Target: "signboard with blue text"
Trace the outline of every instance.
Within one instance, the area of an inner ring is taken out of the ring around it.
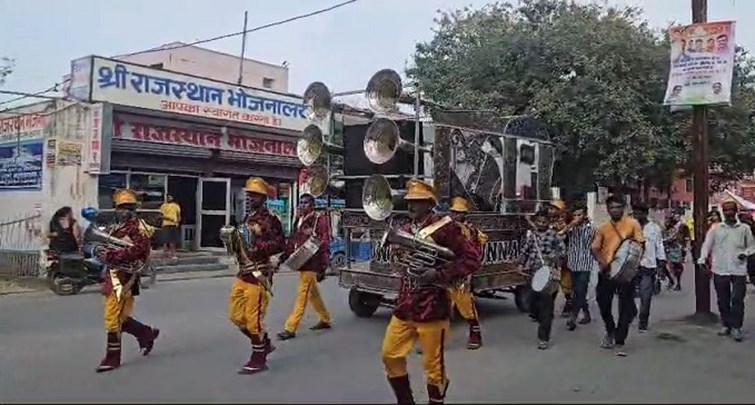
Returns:
[[[0,117],[0,191],[29,190],[42,190],[43,153],[44,149],[43,131],[47,123],[47,116],[40,111],[25,112],[15,116]]]
[[[106,102],[119,105],[205,118],[210,118],[299,132],[311,123],[306,116],[302,98],[298,96],[239,86],[232,84],[94,56],[75,60],[72,64],[70,95],[83,101],[96,102]]]

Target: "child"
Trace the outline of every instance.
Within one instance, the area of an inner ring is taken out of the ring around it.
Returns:
[[[549,227],[549,220],[548,211],[540,210],[533,217],[535,232],[529,232],[523,249],[518,261],[520,269],[532,275],[543,266],[550,266],[554,272],[554,276],[559,277],[556,273],[561,267],[565,253],[565,246],[563,237]],[[554,314],[554,303],[558,290],[550,294],[543,294],[533,293],[530,306],[538,323],[538,348],[542,350],[550,348],[550,337]]]

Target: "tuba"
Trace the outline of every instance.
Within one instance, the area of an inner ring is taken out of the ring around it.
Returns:
[[[272,296],[273,294],[271,286],[271,277],[263,272],[265,266],[270,267],[267,264],[261,265],[252,261],[247,254],[247,250],[254,246],[256,237],[253,231],[247,225],[243,225],[241,230],[237,227],[230,225],[225,225],[220,230],[220,238],[226,248],[227,253],[237,261],[240,274],[250,274],[255,277],[261,286]]]
[[[404,254],[399,254],[397,258],[397,263],[407,268],[407,273],[411,276],[419,276],[426,269],[436,267],[437,265],[446,264],[454,258],[455,254],[449,249],[441,246],[433,242],[429,239],[424,239],[394,227],[390,227],[383,235],[380,242],[381,246],[394,246],[402,250],[405,250]]]
[[[104,231],[98,228],[94,222],[91,222],[84,232],[83,239],[86,243],[91,243],[93,246],[90,253],[92,257],[99,257],[101,252],[109,248],[129,248],[133,246],[133,242],[115,237]],[[136,261],[127,266],[119,265],[118,269],[128,273],[135,274],[140,272],[146,267],[146,263],[141,261]]]

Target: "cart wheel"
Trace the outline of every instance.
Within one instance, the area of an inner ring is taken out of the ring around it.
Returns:
[[[533,292],[529,285],[517,286],[514,292],[515,296],[515,304],[518,310],[523,313],[530,313],[530,300]]]
[[[350,309],[357,317],[364,318],[370,317],[375,313],[379,306],[381,298],[379,295],[365,292],[352,288],[350,291],[348,300]]]

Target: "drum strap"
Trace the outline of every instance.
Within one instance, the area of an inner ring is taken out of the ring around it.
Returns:
[[[613,221],[610,221],[611,224],[613,228],[620,240],[618,245],[616,249],[613,253],[615,260],[615,255],[619,248],[627,238],[623,236],[616,225]]]
[[[434,233],[446,225],[452,222],[452,219],[448,216],[444,216],[442,219],[422,229],[418,232],[417,237],[421,239],[426,239]]]
[[[541,266],[545,266],[546,264],[543,257],[541,248],[540,247],[540,238],[534,232],[530,231],[527,232],[529,236],[533,242],[539,259],[541,263]]]

